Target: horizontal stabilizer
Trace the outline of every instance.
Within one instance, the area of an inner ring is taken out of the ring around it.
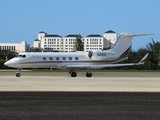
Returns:
[[[143,36],[151,35],[155,35],[155,33],[145,34],[134,34],[126,33],[122,33],[123,36],[128,37]]]
[[[147,58],[149,54],[148,52],[141,60],[138,64],[144,64],[144,63]]]

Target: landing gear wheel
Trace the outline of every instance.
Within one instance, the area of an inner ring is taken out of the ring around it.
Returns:
[[[72,72],[71,75],[71,77],[76,77],[77,75],[77,73],[76,72]]]
[[[92,77],[92,73],[88,73],[87,71],[86,76],[87,77]]]
[[[20,73],[16,73],[16,77],[20,77],[22,75]]]

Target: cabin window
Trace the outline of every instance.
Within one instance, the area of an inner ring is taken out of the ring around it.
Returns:
[[[49,58],[52,62],[53,58],[52,57]]]
[[[66,60],[66,58],[64,57],[61,59]]]
[[[44,62],[46,59],[44,56],[43,58]]]
[[[69,57],[69,60],[72,60],[72,57]]]
[[[78,60],[80,58],[76,57],[75,56],[75,60]]]
[[[59,57],[56,57],[56,60],[59,60]]]

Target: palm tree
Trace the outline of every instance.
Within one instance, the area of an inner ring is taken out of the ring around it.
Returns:
[[[159,59],[160,55],[160,43],[159,42],[155,42],[152,37],[152,43],[148,43],[148,45],[146,45],[147,47],[148,52],[150,53],[149,57],[150,65],[151,69],[156,69],[156,70],[160,69],[159,65],[160,57]]]

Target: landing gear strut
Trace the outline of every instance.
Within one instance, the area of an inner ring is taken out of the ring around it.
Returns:
[[[86,78],[87,77],[92,77],[91,68],[87,68]]]
[[[76,77],[77,75],[77,73],[73,70],[72,70],[68,73],[71,74],[71,77]]]
[[[21,68],[18,68],[18,72],[16,73],[16,77],[20,77],[21,76],[20,71],[21,73]]]

